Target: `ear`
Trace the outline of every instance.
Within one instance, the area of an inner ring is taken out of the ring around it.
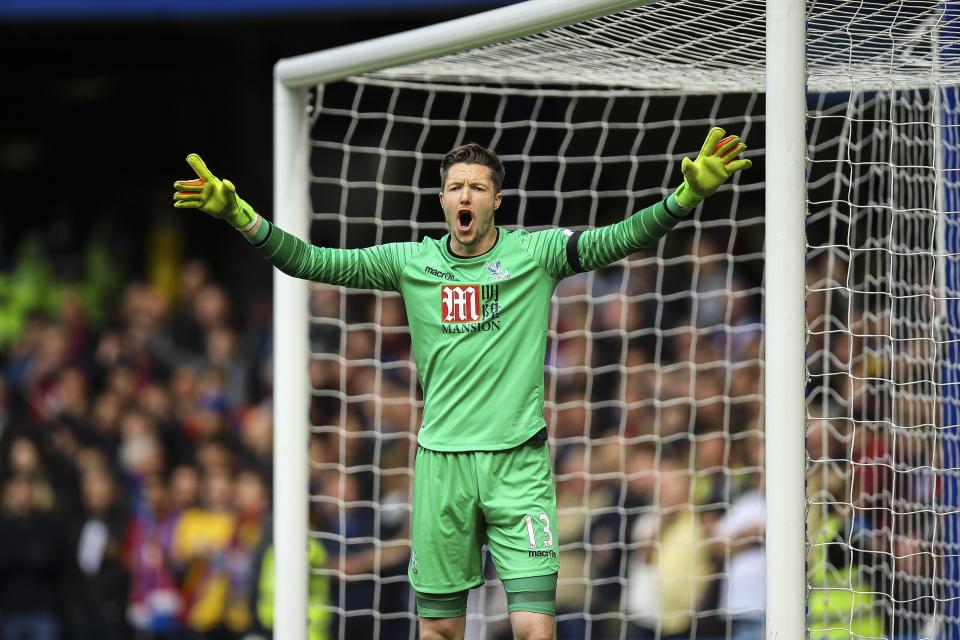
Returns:
[[[494,208],[495,210],[498,209],[502,201],[502,192],[498,192],[495,197]]]
[[[443,207],[444,197],[444,193],[442,189],[441,190],[438,194],[440,201],[441,207]]]

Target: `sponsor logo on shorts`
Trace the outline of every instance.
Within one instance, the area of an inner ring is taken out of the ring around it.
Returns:
[[[540,557],[544,557],[557,558],[557,553],[553,550],[528,550],[528,558]]]

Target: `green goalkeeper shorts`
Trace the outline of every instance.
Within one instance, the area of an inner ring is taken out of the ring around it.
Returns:
[[[547,442],[531,442],[510,450],[453,453],[418,448],[415,462],[412,525],[412,548],[408,574],[411,585],[420,594],[448,594],[479,586],[484,582],[481,547],[487,544],[501,580],[550,575],[559,572],[559,561],[556,522],[556,496]]]

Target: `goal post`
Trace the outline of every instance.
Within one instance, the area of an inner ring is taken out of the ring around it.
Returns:
[[[943,436],[942,467],[955,473],[944,473],[943,484],[944,531],[943,535],[945,551],[943,590],[945,627],[942,635],[948,640],[960,640],[960,475],[955,470],[960,469],[960,258],[960,226],[956,217],[960,209],[960,87],[955,83],[936,92],[936,110],[934,116],[939,125],[936,142],[940,170],[936,193],[939,224],[936,249],[944,255],[938,267],[941,335],[944,344],[940,368]],[[955,27],[943,29],[940,36],[945,45],[939,59],[951,62],[960,61],[960,31],[957,27],[960,10],[954,3],[948,3],[945,9],[945,23]]]
[[[274,269],[273,283],[274,327],[274,371],[273,404],[274,437],[273,468],[274,586],[274,633],[277,638],[305,638],[307,633],[309,572],[308,551],[308,477],[309,411],[310,389],[307,374],[309,362],[309,343],[308,283],[288,276]],[[274,81],[274,221],[289,233],[307,239],[310,213],[307,164],[308,130],[306,116],[306,93],[301,87],[285,85],[279,77]]]
[[[530,0],[478,14],[371,40],[281,60],[275,66],[275,76],[285,87],[303,90],[318,84],[333,82],[355,75],[420,61],[533,34],[649,3],[654,0],[559,0],[549,3]]]
[[[960,209],[960,104],[958,93],[960,86],[945,87],[939,95],[937,117],[942,127],[939,142],[942,177],[938,189],[941,224],[938,237],[938,248],[944,255],[939,275],[941,279],[939,295],[942,303],[943,359],[941,364],[943,437],[943,469],[955,472],[944,474],[943,483],[945,517],[943,522],[945,551],[943,596],[945,603],[945,618],[949,623],[943,635],[949,640],[960,640],[960,475],[955,470],[960,469],[960,259],[960,228],[956,216]],[[951,47],[950,54],[956,57],[960,52]],[[958,10],[953,7],[949,9],[956,18]]]
[[[591,227],[616,222],[669,193],[680,182],[680,159],[696,152],[711,125],[744,135],[754,167],[736,176],[661,242],[607,269],[564,280],[553,297],[545,366],[545,400],[559,501],[561,569],[557,621],[566,637],[630,637],[635,626],[668,634],[686,624],[702,637],[727,638],[765,612],[767,638],[957,637],[960,626],[958,386],[960,310],[956,85],[960,84],[956,8],[935,0],[875,2],[772,0],[532,0],[447,23],[277,62],[275,69],[275,223],[301,238],[345,248],[439,236],[446,230],[436,200],[439,161],[455,145],[473,141],[497,150],[508,170],[496,223],[509,228]],[[303,638],[311,605],[329,612],[341,637],[414,637],[415,618],[403,571],[413,459],[421,404],[402,306],[395,294],[309,284],[275,273],[275,444],[276,638]],[[678,485],[702,527],[693,552],[706,568],[689,582],[689,605],[662,616],[656,583],[642,558],[665,551],[657,529],[679,506],[658,507]],[[492,571],[468,608],[469,638],[502,629],[509,619]],[[311,574],[334,582],[330,603],[313,603],[306,593]],[[310,567],[305,541],[309,535],[331,550],[328,565]],[[765,534],[732,528],[733,516],[748,520],[765,511]],[[764,546],[766,602],[759,601]]]
[[[765,412],[766,552],[767,589],[766,633],[768,638],[796,639],[805,636],[806,622],[805,592],[806,588],[805,461],[805,346],[806,342],[804,265],[805,261],[806,177],[805,173],[806,121],[806,3],[802,0],[767,0],[767,42],[778,46],[767,46],[766,118],[765,261]]]

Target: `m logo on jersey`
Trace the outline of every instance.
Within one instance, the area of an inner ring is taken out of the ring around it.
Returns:
[[[460,334],[500,330],[502,308],[500,302],[500,284],[489,284],[485,285],[441,285],[441,332],[445,334]]]
[[[480,285],[443,285],[441,289],[441,323],[463,323],[478,322],[481,318],[481,308]]]

